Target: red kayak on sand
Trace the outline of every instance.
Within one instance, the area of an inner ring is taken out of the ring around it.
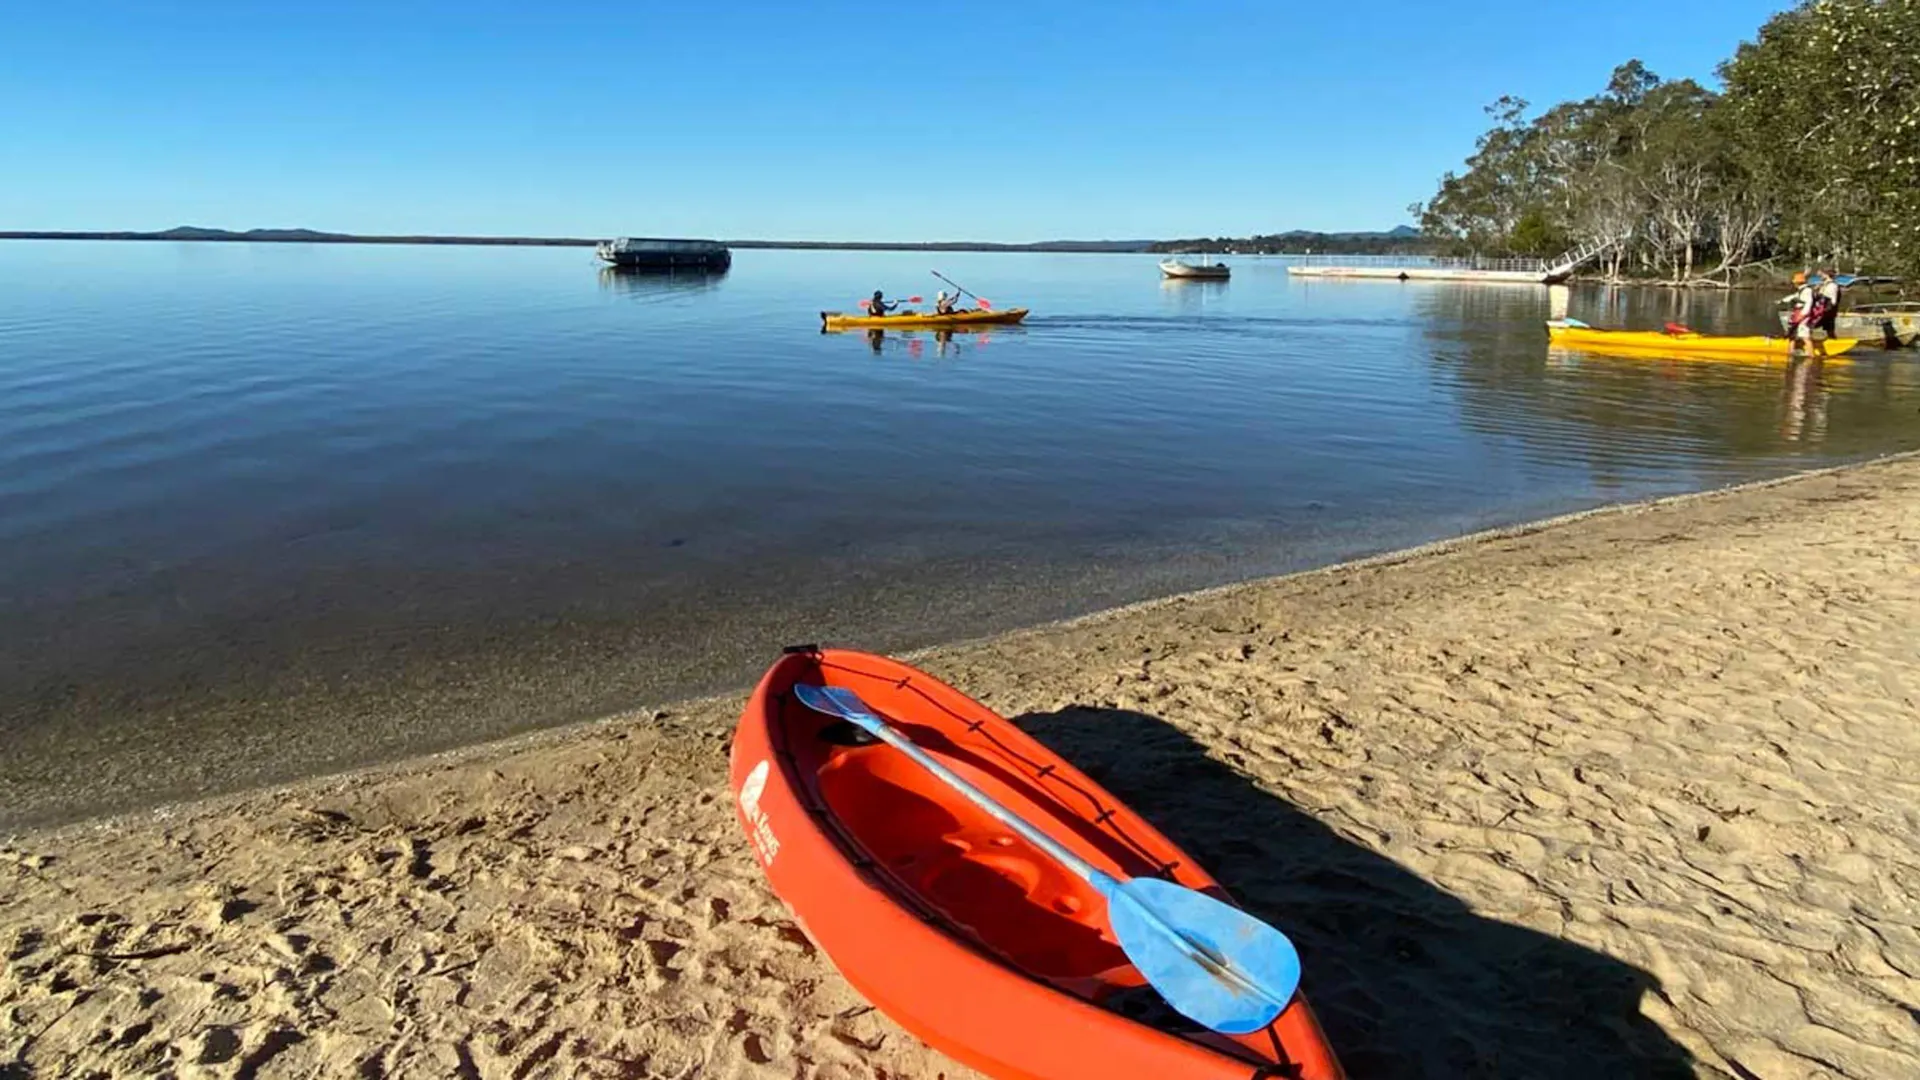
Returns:
[[[1337,1080],[1344,1075],[1304,997],[1296,993],[1270,1026],[1247,1035],[1225,1035],[1196,1026],[1164,1006],[1115,939],[1099,892],[904,754],[845,720],[806,708],[791,692],[796,683],[848,688],[913,744],[1028,823],[1106,873],[1127,878],[1159,877],[1226,902],[1231,898],[1188,855],[1078,770],[1003,718],[924,672],[872,653],[808,647],[791,648],[764,676],[742,714],[731,750],[731,781],[740,820],[774,891],[847,980],[894,1021],[955,1060],[1002,1080],[1262,1080]]]

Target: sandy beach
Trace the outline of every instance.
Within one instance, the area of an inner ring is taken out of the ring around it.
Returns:
[[[1607,512],[1312,573],[1176,598],[909,657],[1007,715],[1082,766],[1203,860],[1255,913],[1283,928],[1302,948],[1306,990],[1353,1076],[1537,1076],[1888,1077],[1920,1074],[1920,544],[1920,459],[1912,456],[1757,487]],[[732,816],[725,784],[727,738],[743,692],[348,776],[7,839],[0,855],[0,1076],[951,1078],[973,1075],[915,1042],[852,993],[766,889]]]

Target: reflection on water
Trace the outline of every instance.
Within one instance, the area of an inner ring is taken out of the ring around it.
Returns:
[[[931,358],[940,360],[953,359],[991,346],[998,336],[1016,336],[1024,332],[1023,327],[983,325],[972,327],[890,330],[878,327],[869,327],[859,331],[820,331],[825,336],[854,338],[857,333],[875,356],[897,354],[915,360]]]
[[[1564,284],[1553,284],[1548,287],[1549,311],[1548,318],[1555,321],[1561,321],[1568,318],[1572,291],[1570,287]]]
[[[1789,461],[1815,445],[1849,457],[1908,442],[1915,434],[1892,406],[1899,382],[1914,366],[1904,356],[1860,349],[1852,363],[1613,355],[1547,346],[1541,321],[1560,303],[1575,317],[1600,325],[1642,329],[1677,321],[1709,333],[1762,334],[1773,311],[1766,298],[1738,292],[1577,287],[1528,293],[1460,285],[1431,288],[1417,300],[1436,368],[1456,393],[1463,424],[1518,447],[1540,466],[1583,466],[1604,491],[1627,491],[1672,476],[1677,468],[1708,482],[1737,478],[1753,466]]]
[[[939,272],[1032,313],[1022,326],[821,333],[818,313],[877,288],[908,297],[930,283],[925,253],[742,251],[725,275],[600,270],[577,249],[0,243],[0,746],[0,824],[343,767],[749,682],[779,642],[830,639],[895,650],[1596,504],[1746,479],[1920,445],[1920,361],[1872,352],[1853,364],[1686,364],[1551,352],[1542,323],[1557,304],[1595,324],[1763,333],[1775,325],[1769,297],[1744,294],[1292,279],[1283,260],[1243,260],[1229,282],[1167,282],[1151,256],[943,253]]]
[[[1165,309],[1185,314],[1198,314],[1211,309],[1217,309],[1227,300],[1232,284],[1231,279],[1163,278],[1159,282]]]
[[[1845,377],[1830,375],[1826,370],[1827,364],[1820,357],[1801,357],[1794,360],[1788,373],[1784,407],[1782,411],[1781,437],[1790,442],[1819,442],[1825,435],[1827,423],[1828,379]]]
[[[604,265],[599,268],[599,281],[602,289],[621,292],[641,297],[649,297],[711,290],[724,282],[730,270],[706,270],[682,268],[658,269]]]

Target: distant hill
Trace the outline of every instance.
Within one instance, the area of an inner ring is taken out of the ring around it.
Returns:
[[[326,232],[302,228],[286,229],[254,229],[243,232],[194,226],[179,226],[159,232],[123,231],[0,231],[0,239],[206,242],[273,242],[296,243],[472,245],[537,246],[591,246],[598,241],[589,238],[489,237],[418,235],[360,235]]]
[[[270,242],[553,246],[591,246],[599,241],[593,238],[537,237],[492,237],[421,235],[355,235],[300,228],[270,228],[241,231],[185,225],[155,232],[117,231],[0,231],[0,239],[42,239],[209,242]],[[800,241],[750,240],[721,241],[732,248],[789,249],[1058,252],[1145,252],[1154,243],[1149,240],[1060,240],[1021,244],[966,241],[928,242]]]
[[[331,233],[302,228],[286,229],[254,229],[239,233],[224,229],[189,226],[179,226],[152,235],[154,239],[278,242],[349,242],[360,238],[345,234]]]

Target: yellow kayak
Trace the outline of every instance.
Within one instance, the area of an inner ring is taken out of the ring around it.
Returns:
[[[1697,355],[1703,358],[1744,360],[1785,359],[1790,355],[1792,343],[1789,338],[1764,336],[1725,336],[1686,332],[1608,330],[1550,320],[1547,324],[1550,342],[1555,345],[1594,351],[1619,351],[1637,355],[1659,354],[1679,358]],[[1828,356],[1837,356],[1850,350],[1859,342],[1851,339],[1826,339],[1822,343]]]
[[[862,328],[961,328],[975,326],[1016,324],[1029,313],[1026,308],[1012,308],[1004,311],[980,310],[964,311],[945,315],[928,312],[905,311],[878,317],[867,315],[836,312],[820,312],[824,330]]]

